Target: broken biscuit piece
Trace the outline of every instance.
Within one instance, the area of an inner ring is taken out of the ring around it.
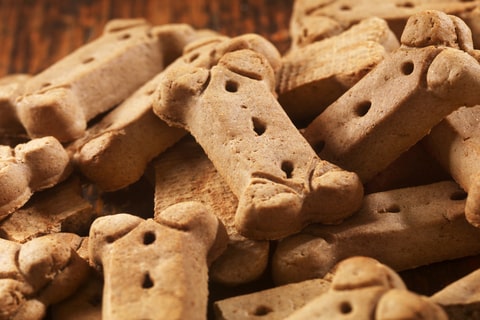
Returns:
[[[227,237],[223,226],[216,217],[199,202],[184,202],[172,206],[163,211],[152,219],[144,219],[128,214],[119,214],[98,218],[92,225],[89,238],[89,253],[91,261],[102,268],[104,277],[104,284],[102,304],[102,319],[205,319],[207,311],[208,287],[208,267],[226,248]]]
[[[239,201],[235,217],[237,230],[244,236],[254,239],[277,239],[299,231],[306,225],[313,222],[338,223],[355,212],[360,207],[364,189],[357,176],[319,158],[287,116],[275,97],[275,72],[280,66],[280,55],[273,45],[260,36],[248,34],[231,39],[225,38],[201,44],[170,65],[165,71],[165,80],[157,90],[158,99],[154,105],[154,112],[169,124],[184,128],[190,132],[198,142]]]

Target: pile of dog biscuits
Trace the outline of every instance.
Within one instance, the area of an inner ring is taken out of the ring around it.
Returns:
[[[460,319],[480,317],[479,270],[455,281],[429,297],[409,289],[398,272],[480,253],[480,1],[295,0],[290,24],[291,48],[282,55],[270,41],[255,33],[228,37],[212,30],[197,30],[186,24],[153,25],[142,19],[116,19],[106,24],[103,34],[36,75],[12,74],[0,80],[0,320],[80,319]],[[273,284],[263,290],[221,298],[214,294],[215,284],[231,288],[253,284],[266,276]],[[137,200],[134,191],[143,182],[151,189]],[[116,208],[112,196],[134,205]],[[139,210],[148,201],[152,208]]]

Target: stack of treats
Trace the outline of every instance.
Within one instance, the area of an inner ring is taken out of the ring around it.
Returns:
[[[11,74],[0,80],[0,320],[116,319],[460,319],[480,318],[480,269],[453,281],[434,294],[424,295],[407,288],[400,271],[480,254],[480,1],[440,0],[295,0],[290,23],[291,48],[282,54],[272,43],[258,34],[243,34],[232,37],[184,24],[152,25],[143,19],[116,19],[106,24],[103,34],[37,74]],[[151,191],[140,195],[151,207],[140,204],[133,193],[141,185]],[[115,206],[113,197],[134,205]],[[269,278],[269,285],[260,289],[255,284]],[[247,293],[233,294],[239,287],[252,289]],[[231,292],[223,297],[218,288]]]

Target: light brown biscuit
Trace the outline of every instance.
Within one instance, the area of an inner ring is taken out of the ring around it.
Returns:
[[[295,311],[303,306],[309,301],[326,292],[330,286],[330,282],[323,279],[313,279],[295,283],[289,284],[251,293],[221,300],[214,302],[215,319],[222,320],[243,320],[254,319],[277,320],[282,320]]]
[[[314,221],[328,223],[339,222],[359,208],[363,194],[363,189],[357,176],[318,158],[315,153],[291,122],[277,101],[274,94],[275,81],[274,70],[278,69],[280,62],[278,51],[268,42],[260,36],[248,34],[236,38],[219,40],[198,46],[170,65],[165,71],[166,80],[158,90],[159,99],[154,105],[154,112],[169,124],[185,128],[195,137],[239,201],[235,218],[236,227],[242,235],[254,239],[275,239],[297,232],[307,224]]]
[[[0,146],[0,219],[4,218],[11,213],[25,204],[34,192],[49,188],[64,180],[70,174],[71,170],[69,155],[57,139],[50,136],[48,137],[34,139],[24,144],[18,145],[14,148],[6,146]]]
[[[93,209],[91,204],[83,198],[79,177],[72,176],[71,178],[49,189],[35,194],[22,208],[18,209],[2,221],[0,223],[0,237],[12,241],[23,243],[39,236],[52,233],[65,232],[75,233],[81,235],[87,235],[90,225],[98,214]]]
[[[475,21],[474,17],[478,17],[473,12],[478,10],[479,1],[423,0],[410,0],[406,1],[390,0],[295,0],[292,15],[290,23],[290,32],[292,39],[292,45],[299,46],[309,43],[318,39],[322,39],[338,33],[349,28],[353,25],[366,18],[374,16],[382,18],[386,20],[393,31],[399,38],[403,30],[409,17],[422,11],[429,10],[436,10],[444,12],[448,14],[456,15],[472,23],[472,27],[478,25]]]
[[[401,39],[402,46],[387,57],[375,68],[322,113],[305,129],[304,135],[317,151],[320,157],[358,174],[364,183],[383,170],[399,156],[420,140],[447,115],[462,106],[473,106],[480,101],[477,88],[480,84],[480,66],[468,35],[468,29],[461,20],[438,11],[424,11],[410,18]]]
[[[26,131],[17,116],[16,99],[22,92],[23,86],[26,81],[31,78],[31,75],[25,74],[12,74],[4,77],[0,78],[0,134],[4,135],[15,135],[22,134]]]
[[[480,253],[480,244],[475,239],[479,238],[480,230],[470,225],[465,218],[464,213],[466,193],[451,180],[428,185],[393,190],[366,195],[361,210],[340,225],[331,226],[311,225],[298,234],[284,239],[278,244],[272,262],[272,274],[276,283],[281,284],[300,281],[324,276],[337,262],[348,257],[360,255],[374,258],[398,271],[447,260],[474,255]]]
[[[42,137],[50,134],[63,142],[69,142],[83,135],[89,120],[117,105],[164,68],[166,60],[171,60],[174,50],[179,55],[185,42],[195,34],[194,30],[187,25],[167,25],[153,27],[142,19],[118,19],[107,22],[102,36],[86,44],[27,81],[22,95],[17,101],[19,118],[31,137]],[[173,34],[184,41],[171,41]],[[163,40],[170,41],[165,44]]]
[[[282,58],[282,65],[279,71],[277,84],[278,100],[289,116],[296,125],[302,127],[307,125],[326,108],[378,64],[388,53],[399,47],[399,41],[389,28],[385,21],[379,18],[370,18],[362,21],[348,30],[336,36],[304,46],[301,50],[292,50]]]
[[[221,254],[226,245],[227,237],[223,226],[216,217],[198,202],[185,202],[171,206],[152,219],[145,220],[129,214],[120,214],[98,218],[92,225],[89,238],[89,249],[91,261],[102,268],[104,276],[104,286],[102,304],[102,319],[205,319],[207,311],[208,285],[208,265]]]
[[[237,285],[255,280],[261,276],[266,269],[269,255],[269,242],[252,240],[246,238],[239,234],[235,226],[235,214],[238,204],[238,200],[200,147],[191,136],[187,136],[170,149],[160,156],[154,161],[155,175],[155,190],[154,209],[157,214],[173,204],[186,201],[199,201],[209,208],[222,222],[226,228],[229,239],[227,249],[211,266],[209,272],[211,280],[226,285]]]
[[[2,251],[2,256],[0,260],[0,318],[13,320],[28,319],[44,319],[47,306],[59,302],[74,293],[87,277],[90,270],[87,262],[78,256],[76,252],[81,243],[81,238],[74,234],[66,233],[56,233],[36,238],[22,245],[8,240],[0,239],[0,244]]]

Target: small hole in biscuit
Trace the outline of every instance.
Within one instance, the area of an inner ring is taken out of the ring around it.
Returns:
[[[409,74],[413,73],[414,69],[414,65],[412,61],[406,61],[408,62],[404,62],[401,67],[401,72],[405,75],[409,75]]]
[[[253,117],[252,119],[253,125],[253,129],[258,136],[262,135],[265,131],[266,129],[266,125],[260,119]]]
[[[105,241],[108,243],[113,243],[115,241],[115,237],[111,236],[106,236]]]
[[[465,200],[467,197],[467,193],[463,191],[456,191],[450,195],[450,200],[457,201]]]
[[[339,309],[342,314],[347,314],[351,313],[353,309],[351,303],[347,301],[345,301],[340,304]]]
[[[289,161],[283,161],[281,165],[282,172],[283,171],[284,171],[286,175],[287,180],[288,179],[292,178],[292,175],[294,167],[293,168],[293,163]]]
[[[325,141],[319,141],[317,142],[312,146],[314,150],[317,154],[321,153],[325,146]]]
[[[226,83],[225,87],[226,91],[231,92],[237,92],[238,90],[238,83],[232,80],[228,80]]]
[[[132,36],[128,33],[124,33],[126,34],[123,34],[118,37],[118,40],[125,40],[130,38]]]
[[[401,210],[400,206],[396,204],[393,204],[389,206],[388,207],[379,209],[378,212],[379,213],[399,213]]]
[[[264,305],[259,305],[254,311],[253,315],[258,316],[264,316],[272,312],[273,311],[272,308],[269,307]]]
[[[146,231],[143,237],[143,243],[146,245],[152,244],[156,240],[156,236],[154,232],[148,231],[147,233]]]
[[[51,86],[51,83],[49,82],[45,82],[47,83],[42,83],[41,85],[41,89],[43,89],[49,86]]]
[[[396,4],[397,7],[404,8],[413,8],[416,6],[411,2],[403,2],[405,3],[400,3]]]
[[[197,59],[198,59],[199,55],[199,53],[195,53],[191,55],[188,59],[189,62],[191,63]]]
[[[93,61],[94,61],[94,57],[90,57],[85,59],[82,61],[82,64],[87,64]]]
[[[344,11],[348,11],[352,9],[349,5],[342,5],[340,8],[340,10]]]
[[[357,116],[362,117],[366,115],[370,109],[372,104],[371,103],[370,101],[364,101],[357,105],[355,109],[355,112]]]
[[[148,272],[146,273],[145,273],[143,282],[142,283],[142,288],[146,289],[151,288],[154,286],[153,280],[151,278]]]

